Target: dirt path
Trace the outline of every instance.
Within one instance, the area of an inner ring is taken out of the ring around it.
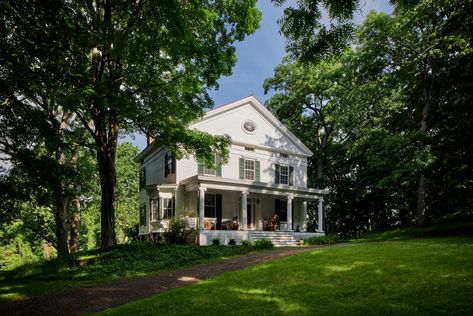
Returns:
[[[24,300],[0,305],[0,315],[82,315],[101,311],[108,308],[114,307],[161,293],[171,289],[194,283],[206,279],[217,276],[223,273],[241,269],[266,261],[312,250],[321,246],[317,247],[291,248],[279,248],[273,251],[258,252],[205,264],[198,265],[165,272],[150,276],[129,280],[118,281],[90,288],[72,288],[53,294],[48,294],[37,296]]]

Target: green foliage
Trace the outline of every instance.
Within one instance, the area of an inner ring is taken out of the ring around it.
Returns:
[[[105,311],[100,315],[153,314],[158,310],[167,315],[185,315],[192,314],[220,315],[222,310],[209,308],[219,297],[219,304],[226,307],[226,314],[234,315],[251,314],[258,310],[258,314],[275,315],[408,315],[469,314],[473,307],[471,296],[473,276],[473,247],[472,238],[440,238],[351,245],[317,250],[263,263],[248,269],[226,273],[207,282],[190,285],[139,301]]]
[[[213,238],[212,241],[212,245],[217,246],[221,244],[220,239],[218,238]]]
[[[333,244],[338,243],[340,239],[338,235],[334,234],[326,234],[328,235],[308,238],[304,240],[304,244],[311,245],[316,245]]]
[[[231,238],[228,243],[228,245],[234,246],[235,244],[236,246],[236,240],[233,238]]]
[[[241,240],[241,245],[247,247],[251,246],[251,242],[248,240]]]
[[[74,265],[67,265],[55,259],[50,261],[25,265],[3,275],[0,289],[1,291],[0,300],[13,299],[19,295],[30,295],[72,286],[97,284],[123,278],[143,276],[165,270],[170,270],[185,266],[247,253],[254,249],[247,247],[206,247],[186,245],[175,245],[159,244],[148,242],[135,242],[130,244],[120,245],[108,252],[100,252],[96,250],[78,253]],[[15,296],[8,293],[18,291]],[[19,289],[11,291],[7,289]]]
[[[168,243],[177,244],[185,244],[186,236],[194,233],[193,230],[186,229],[186,224],[185,220],[183,216],[178,216],[169,218],[169,226],[164,235],[165,238]]]
[[[216,137],[204,132],[188,129],[189,124],[201,116],[212,104],[207,89],[217,87],[220,75],[229,75],[236,61],[235,42],[241,41],[258,28],[261,15],[257,9],[255,0],[202,1],[194,5],[186,1],[90,2],[65,1],[54,4],[30,0],[19,3],[3,2],[0,29],[0,53],[2,57],[0,71],[3,85],[0,93],[2,104],[1,127],[8,126],[8,130],[20,144],[22,140],[12,131],[22,128],[21,137],[30,128],[39,129],[40,141],[32,140],[24,145],[28,149],[28,143],[34,143],[47,153],[46,159],[55,152],[58,168],[42,168],[52,174],[62,199],[66,194],[63,184],[68,175],[63,171],[62,152],[78,143],[77,130],[85,130],[93,139],[103,198],[101,205],[101,247],[106,250],[116,244],[115,221],[115,202],[113,198],[116,192],[116,157],[119,132],[143,131],[159,140],[155,145],[168,145],[178,157],[192,153],[207,161],[217,153],[226,161],[228,154],[229,137],[224,135]],[[55,226],[62,229],[61,252],[67,251],[64,211]],[[122,230],[131,230],[129,223],[122,222]],[[24,121],[13,124],[3,124],[16,119]]]
[[[467,12],[472,8],[471,1],[416,1],[408,5],[404,2],[396,2],[393,14],[371,12],[356,32],[352,48],[345,49],[337,59],[315,56],[309,64],[287,59],[275,69],[274,77],[265,81],[265,89],[276,91],[266,105],[303,140],[314,153],[308,164],[308,185],[329,188],[330,193],[325,200],[326,231],[340,233],[342,237],[357,235],[366,230],[382,230],[423,221],[422,211],[426,209],[427,219],[431,221],[447,213],[471,211],[473,191],[473,171],[471,159],[465,158],[473,155],[473,136],[469,124],[473,119],[471,82],[473,77],[473,50],[470,29],[473,25],[473,20]],[[315,226],[317,205],[309,202],[310,225]],[[298,1],[298,8],[306,13],[316,9],[304,5],[313,1]],[[418,187],[422,176],[427,179],[425,193]],[[422,198],[426,198],[426,207],[422,207]],[[307,36],[301,31],[301,38]],[[310,32],[308,37],[316,36]]]
[[[271,240],[267,239],[259,239],[254,242],[254,245],[253,245],[256,250],[272,250],[274,247],[274,245]]]

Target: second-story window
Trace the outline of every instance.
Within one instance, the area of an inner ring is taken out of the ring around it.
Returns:
[[[244,170],[245,180],[255,180],[255,161],[253,160],[249,160],[245,159]]]
[[[275,167],[275,183],[278,184],[293,185],[294,181],[294,170],[292,166],[276,164]]]
[[[176,165],[176,161],[173,153],[171,152],[167,152],[165,155],[164,163],[165,165],[165,176],[166,178],[169,174],[173,174],[175,173]]]
[[[240,158],[239,167],[240,168],[239,173],[239,178],[243,180],[257,181],[258,183],[260,180],[260,161],[254,159]]]
[[[222,169],[221,162],[219,158],[220,157],[215,156],[214,159],[213,163],[211,167],[207,167],[203,161],[199,161],[198,164],[198,171],[199,175],[214,176],[221,177],[222,175]]]
[[[139,170],[139,188],[140,190],[144,188],[146,185],[146,169],[147,168],[143,167]]]

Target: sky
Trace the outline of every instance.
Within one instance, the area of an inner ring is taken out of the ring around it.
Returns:
[[[220,78],[219,83],[219,89],[210,91],[210,95],[214,101],[214,106],[219,106],[250,95],[254,95],[260,102],[264,103],[270,97],[264,94],[263,83],[266,78],[272,77],[274,69],[282,60],[285,55],[285,41],[284,37],[280,35],[277,20],[280,19],[283,13],[283,8],[272,5],[270,0],[259,0],[257,4],[258,9],[262,12],[262,18],[260,28],[253,34],[247,37],[243,42],[239,42],[235,44],[238,61],[233,69],[232,75]],[[392,12],[392,8],[387,0],[360,0],[361,10],[356,12],[354,16],[354,22],[358,24],[362,22],[370,10],[381,11],[388,13]],[[140,135],[135,135],[134,139],[128,136],[120,141],[130,141],[141,150],[146,147],[146,141],[144,136]]]

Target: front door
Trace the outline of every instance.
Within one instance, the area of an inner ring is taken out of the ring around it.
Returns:
[[[248,198],[247,201],[247,227],[250,229],[254,228],[255,212],[255,210],[256,204],[254,199]]]

